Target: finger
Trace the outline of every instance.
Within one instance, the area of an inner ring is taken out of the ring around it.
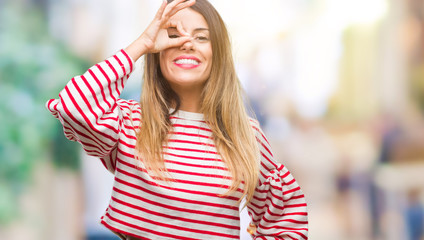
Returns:
[[[185,36],[189,36],[191,35],[187,32],[185,30],[181,22],[182,21],[176,21],[168,20],[163,26],[164,29],[173,28],[174,28],[178,31],[180,35]]]
[[[181,3],[187,0],[175,0],[173,1],[168,4],[169,8],[172,8]]]
[[[167,6],[167,0],[163,0],[163,1],[155,16],[156,19],[161,19],[164,12]]]
[[[178,21],[176,25],[176,28],[179,33],[183,36],[189,36],[191,35],[187,32],[185,30],[182,25],[181,21]]]
[[[168,5],[164,12],[163,17],[168,18],[172,16],[179,11],[183,9],[193,5],[195,2],[195,0],[175,0],[169,4]]]
[[[170,20],[168,20],[163,26],[164,29],[171,28],[177,28],[178,31],[178,25],[179,21],[177,22]]]
[[[169,39],[168,45],[168,49],[170,47],[177,47],[181,46],[188,41],[192,40],[191,39],[191,38],[187,36],[182,36],[184,37],[181,37],[173,39]]]
[[[187,1],[186,1],[177,5],[173,8],[172,8],[168,14],[170,15],[168,16],[173,16],[175,14],[179,11],[183,9],[187,8],[195,4],[196,0],[189,0]]]
[[[185,0],[175,0],[173,1],[168,4],[167,5],[162,16],[163,17],[170,17],[169,13],[171,10],[173,8],[178,4],[182,2],[183,1]]]

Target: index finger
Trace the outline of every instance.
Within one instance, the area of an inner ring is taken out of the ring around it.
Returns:
[[[163,17],[169,18],[170,17],[177,13],[179,11],[183,9],[191,6],[195,4],[196,0],[175,0],[168,4],[168,5],[165,9],[163,15]]]
[[[155,16],[156,19],[161,19],[167,5],[167,0],[163,0],[162,3]]]

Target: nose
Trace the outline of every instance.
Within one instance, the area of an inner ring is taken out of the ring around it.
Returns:
[[[190,50],[194,50],[194,47],[193,38],[189,38],[191,39],[187,41],[182,45],[181,45],[180,49],[183,50],[188,51]]]

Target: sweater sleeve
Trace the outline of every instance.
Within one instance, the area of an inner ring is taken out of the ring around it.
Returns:
[[[88,155],[94,156],[102,158],[103,163],[109,170],[113,170],[113,163],[109,162],[105,162],[115,150],[118,141],[120,130],[122,126],[122,111],[118,104],[120,100],[118,98],[124,87],[125,83],[133,69],[134,61],[122,50],[113,56],[91,67],[82,75],[72,78],[60,93],[58,99],[50,99],[46,104],[46,106],[53,116],[59,120],[62,124],[65,135],[69,140],[79,142]]]
[[[307,207],[304,195],[296,181],[287,168],[282,164],[274,163],[273,156],[270,146],[266,138],[258,124],[254,127],[259,145],[261,160],[259,182],[253,197],[247,206],[249,214],[252,219],[251,225],[257,229],[253,234],[254,239],[308,239],[308,230]]]

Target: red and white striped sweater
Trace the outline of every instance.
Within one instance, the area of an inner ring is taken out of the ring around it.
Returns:
[[[170,117],[173,127],[168,144],[164,147],[166,167],[173,180],[165,182],[152,178],[145,169],[138,167],[135,157],[136,132],[140,123],[141,108],[136,101],[118,99],[130,74],[133,70],[134,62],[122,49],[117,54],[94,66],[81,76],[74,77],[59,94],[59,99],[52,99],[47,102],[47,107],[51,112],[63,125],[64,133],[68,139],[79,142],[88,154],[99,157],[106,168],[115,176],[113,190],[109,205],[100,222],[114,232],[143,239],[239,239],[239,206],[238,202],[243,186],[231,195],[223,195],[231,184],[230,175],[216,150],[210,129],[204,120],[202,114],[180,111]],[[302,191],[290,173],[283,165],[275,163],[268,143],[257,122],[252,120],[252,126],[256,133],[261,153],[260,179],[253,199],[248,205],[248,212],[257,228],[254,239],[307,239],[308,232],[306,203]]]

